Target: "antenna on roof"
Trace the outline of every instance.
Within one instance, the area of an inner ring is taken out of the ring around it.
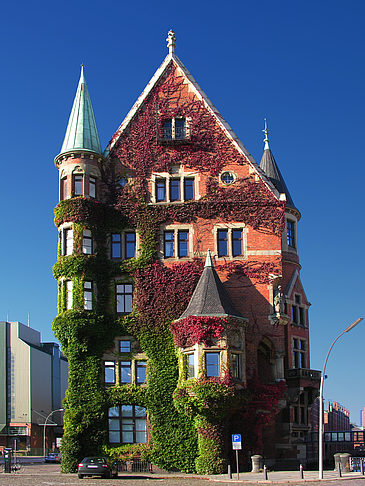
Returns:
[[[264,150],[270,149],[269,144],[268,132],[267,125],[267,120],[265,117],[264,122],[265,120],[265,126],[264,130],[262,130],[265,135],[264,144],[265,142]]]
[[[174,31],[171,28],[169,32],[168,31],[168,36],[166,40],[167,42],[167,46],[169,49],[169,54],[175,53],[174,52],[176,46],[176,42],[175,44],[176,39]]]

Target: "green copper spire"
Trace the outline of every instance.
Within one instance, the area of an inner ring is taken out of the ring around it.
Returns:
[[[92,151],[101,154],[101,148],[97,129],[91,102],[84,76],[84,70],[82,64],[80,78],[65,136],[61,151],[63,153],[78,149]]]

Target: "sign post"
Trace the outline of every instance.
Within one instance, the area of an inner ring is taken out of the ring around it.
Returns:
[[[236,452],[236,456],[237,476],[237,480],[239,480],[239,467],[238,454],[238,450],[241,450],[242,448],[241,435],[239,434],[233,434],[232,437],[232,447]]]

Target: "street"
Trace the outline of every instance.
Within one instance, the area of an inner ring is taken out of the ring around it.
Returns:
[[[272,473],[268,481],[264,481],[263,477],[249,473],[241,473],[239,482],[234,473],[232,481],[221,476],[201,478],[175,473],[169,477],[169,473],[155,473],[151,474],[145,473],[133,474],[120,473],[117,479],[86,478],[79,480],[76,474],[61,474],[60,465],[56,464],[24,464],[22,470],[16,473],[0,473],[0,486],[67,486],[72,485],[103,486],[117,486],[121,485],[134,486],[151,486],[159,484],[164,484],[170,486],[206,486],[213,483],[223,486],[238,484],[251,485],[261,483],[287,485],[294,486],[299,485],[303,486],[303,482],[309,482],[314,486],[335,486],[365,486],[365,478],[353,473],[343,478],[338,478],[329,471],[323,481],[317,481],[314,472],[306,472],[305,481],[296,480],[295,472],[278,472]]]

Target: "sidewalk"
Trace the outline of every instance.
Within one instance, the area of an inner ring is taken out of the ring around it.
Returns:
[[[365,480],[365,476],[358,472],[343,472],[340,478],[337,471],[324,471],[324,476],[323,480],[319,480],[318,475],[318,471],[303,471],[303,480],[301,477],[299,471],[269,471],[267,474],[267,480],[265,480],[264,473],[240,472],[239,475],[239,480],[237,480],[237,472],[232,472],[232,480],[228,479],[228,474],[211,476],[208,476],[209,480],[220,482],[225,481],[243,483],[262,483],[266,484],[271,483],[293,483],[304,482],[325,481],[348,480],[360,479]]]

